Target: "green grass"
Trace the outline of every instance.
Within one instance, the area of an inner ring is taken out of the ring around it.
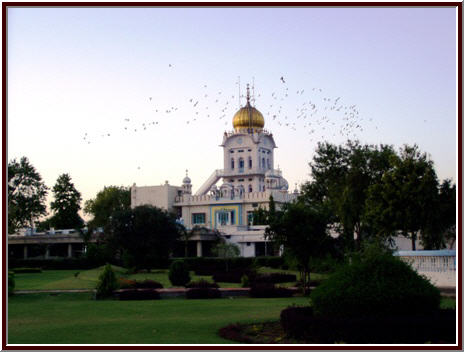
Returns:
[[[300,297],[272,299],[229,298],[210,300],[167,299],[154,301],[91,301],[91,294],[60,294],[53,296],[44,293],[40,294],[18,295],[8,298],[8,343],[17,344],[84,344],[113,344],[213,344],[236,343],[222,338],[216,334],[220,328],[232,323],[253,323],[279,319],[280,311],[291,304],[304,305],[309,303],[308,298]]]

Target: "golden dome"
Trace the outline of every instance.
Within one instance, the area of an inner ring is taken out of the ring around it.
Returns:
[[[244,129],[246,130],[251,129],[258,130],[262,130],[264,126],[264,118],[262,114],[255,108],[251,106],[249,100],[246,105],[239,110],[233,117],[233,128],[237,131]]]

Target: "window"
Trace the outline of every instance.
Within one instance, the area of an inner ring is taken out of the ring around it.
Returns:
[[[238,179],[238,182],[243,182],[245,180],[243,179]]]
[[[252,181],[252,178],[249,178],[248,181]]]
[[[246,245],[249,246],[251,245],[251,242],[246,242]]]
[[[251,194],[252,190],[253,192],[252,185],[249,185],[248,190]]]
[[[244,150],[238,150],[239,154],[240,153],[244,152]]]
[[[234,182],[234,179],[229,179],[229,182],[232,182],[230,183]]]
[[[232,158],[231,161],[231,169],[234,169],[235,164],[234,163],[234,158]]]
[[[262,158],[262,168],[265,169],[265,158]]]
[[[248,159],[248,166],[250,170],[252,167],[252,159],[250,156]]]
[[[253,211],[247,211],[247,223],[248,225],[252,225],[253,223]]]
[[[230,153],[234,153],[234,151],[232,150],[230,150]]]
[[[251,152],[253,150],[249,149],[248,148],[248,152]]]
[[[267,168],[270,169],[271,169],[270,165],[270,161],[271,160],[267,159]]]
[[[244,165],[244,161],[243,158],[240,158],[239,161],[239,169],[243,172]]]
[[[254,207],[258,207],[258,203],[252,203],[253,208]]]
[[[235,223],[235,211],[231,211],[230,214],[230,221],[231,225],[234,225]]]
[[[192,216],[192,223],[195,224],[205,224],[205,213],[193,213]]]

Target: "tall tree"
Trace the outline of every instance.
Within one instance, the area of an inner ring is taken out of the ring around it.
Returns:
[[[175,221],[175,216],[161,209],[151,206],[145,205],[129,209],[116,211],[111,218],[105,231],[105,234],[110,245],[122,253],[123,257],[130,258],[131,264],[137,268],[151,269],[160,263],[166,262],[172,252],[179,237],[178,227]]]
[[[427,227],[429,218],[433,216],[434,206],[438,192],[437,187],[438,183],[432,160],[428,159],[426,153],[421,153],[417,145],[411,146],[406,146],[400,150],[400,155],[392,159],[392,169],[384,174],[380,183],[370,188],[369,203],[367,215],[379,232],[390,235],[399,230],[406,237],[411,239],[412,249],[416,250],[416,242],[419,231],[424,231]]]
[[[451,248],[454,244],[456,236],[456,185],[451,183],[451,180],[446,179],[439,185],[438,194],[435,203],[433,207],[433,211],[428,218],[426,227],[421,234],[421,243],[424,247],[424,249],[442,249],[447,247]]]
[[[32,226],[34,219],[47,214],[45,203],[48,189],[42,180],[40,175],[26,157],[22,157],[19,162],[15,159],[9,162],[8,167],[8,233],[15,233],[19,229],[28,226]]]
[[[86,214],[93,215],[93,219],[88,222],[89,228],[103,227],[107,225],[110,217],[115,211],[126,210],[130,208],[130,189],[127,187],[109,186],[104,188],[104,189],[98,192],[95,198],[86,201],[83,209]]]
[[[55,214],[50,219],[50,225],[57,228],[68,228],[79,229],[83,227],[84,223],[78,212],[81,208],[80,204],[81,200],[81,194],[76,189],[74,185],[71,181],[69,174],[61,174],[58,178],[52,190],[55,200],[51,204],[51,208]]]
[[[311,258],[324,256],[329,250],[332,242],[327,230],[327,215],[323,209],[316,204],[308,205],[301,200],[295,203],[289,203],[284,205],[283,210],[274,220],[266,231],[266,238],[271,240],[284,247],[284,251],[291,255],[298,263],[305,293],[310,281],[310,262]]]

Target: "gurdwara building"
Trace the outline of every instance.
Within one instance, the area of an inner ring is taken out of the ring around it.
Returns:
[[[228,242],[237,243],[244,257],[268,255],[269,247],[264,236],[265,226],[253,226],[253,211],[259,207],[267,209],[271,194],[278,209],[284,203],[293,201],[298,195],[296,190],[290,194],[288,183],[282,175],[281,170],[275,168],[274,150],[276,146],[273,134],[264,129],[265,121],[261,112],[251,105],[248,88],[246,105],[240,108],[233,117],[233,131],[224,133],[221,146],[224,154],[223,168],[214,170],[211,175],[196,192],[192,195],[192,181],[186,174],[181,186],[173,186],[167,181],[162,186],[138,186],[134,184],[131,188],[131,207],[148,204],[176,212],[179,221],[188,229],[199,227],[215,230]],[[213,237],[208,231],[198,232],[191,240],[197,256],[209,255]]]

